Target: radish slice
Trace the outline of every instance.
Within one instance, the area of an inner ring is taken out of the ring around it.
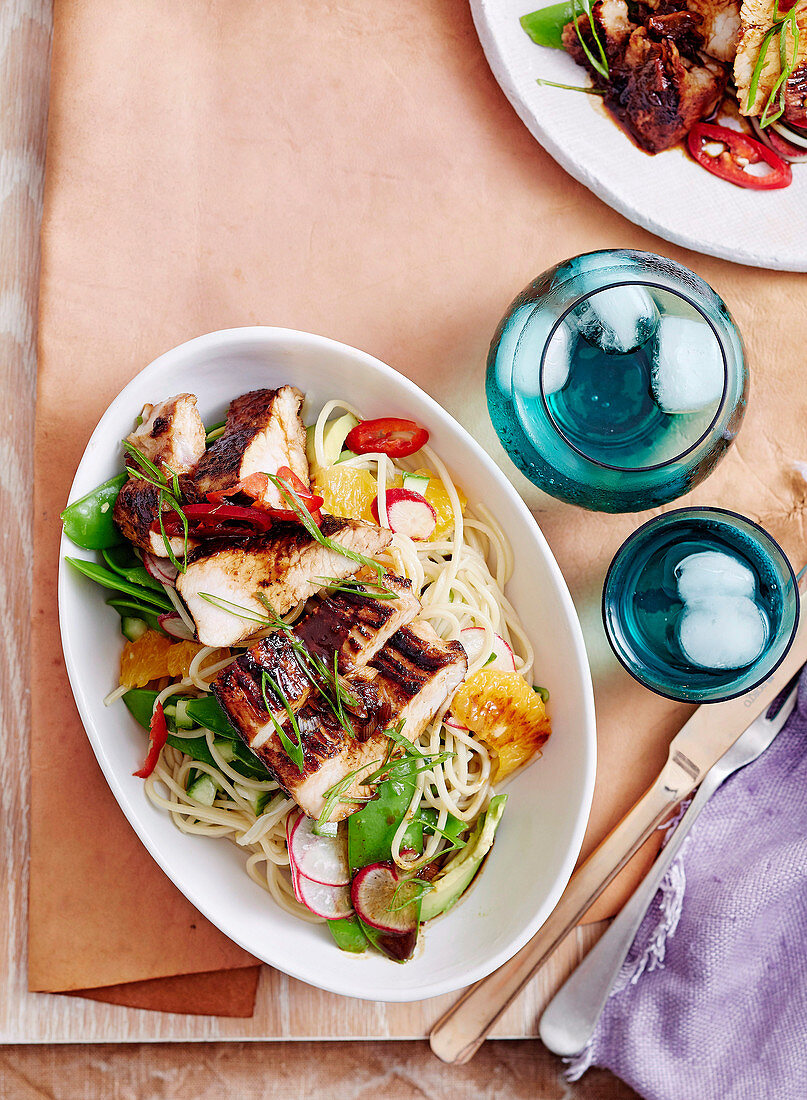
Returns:
[[[149,553],[143,553],[143,564],[150,576],[164,584],[175,587],[176,578],[178,574],[178,570],[168,558],[159,558]]]
[[[359,870],[354,877],[351,888],[351,897],[356,913],[365,924],[379,931],[399,936],[407,936],[418,930],[418,907],[415,902],[401,905],[406,899],[402,892],[395,895],[404,880],[393,863],[385,862],[370,865]]]
[[[451,728],[465,733],[469,732],[468,728],[462,725],[449,715],[444,718],[444,724]]]
[[[292,853],[291,840],[295,829],[304,815],[299,810],[289,814],[286,819],[286,837],[287,849],[289,857],[289,866],[294,893],[297,900],[302,904],[299,887],[300,875]]]
[[[400,533],[416,540],[424,540],[429,538],[436,528],[437,518],[434,508],[420,493],[405,488],[391,488],[386,491],[386,507],[390,530],[394,533]],[[379,523],[378,500],[377,496],[372,505],[372,514]]]
[[[348,886],[333,886],[315,882],[299,874],[295,883],[294,875],[292,880],[295,885],[295,893],[299,901],[312,912],[321,917],[331,920],[339,920],[349,918],[353,913],[350,890]]]
[[[298,826],[304,815],[301,810],[297,809],[287,815],[285,824],[287,848],[290,862],[294,871],[297,870],[292,849],[292,840],[295,828]]]
[[[347,852],[347,832],[342,828],[334,838],[313,833],[314,820],[306,815],[301,815],[300,819],[293,828],[289,842],[290,857],[294,862],[300,875],[320,885],[337,886],[347,886],[350,880]]]
[[[181,617],[176,612],[169,612],[158,616],[158,621],[160,626],[166,633],[175,638],[183,640],[191,641],[195,640],[196,636],[190,629]]]
[[[494,632],[491,648],[483,657],[483,647],[485,643],[485,629],[480,627],[464,628],[460,633],[460,640],[467,653],[469,664],[474,664],[481,656],[485,661],[493,652],[494,660],[483,666],[489,669],[508,671],[515,671],[516,665],[513,651],[507,642],[499,635]]]

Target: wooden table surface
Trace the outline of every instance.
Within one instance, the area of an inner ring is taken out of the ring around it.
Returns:
[[[0,569],[2,637],[0,648],[0,716],[7,749],[0,757],[0,888],[6,901],[0,910],[0,1044],[124,1043],[207,1040],[204,1049],[176,1045],[156,1052],[140,1047],[102,1046],[95,1057],[86,1047],[64,1052],[8,1047],[0,1049],[0,1098],[49,1095],[108,1096],[127,1085],[133,1095],[170,1095],[180,1079],[186,1094],[205,1096],[211,1084],[206,1075],[213,1068],[217,1096],[269,1095],[264,1074],[269,1056],[263,1044],[236,1042],[245,1039],[397,1038],[420,1039],[452,996],[417,1005],[368,1004],[329,996],[264,967],[254,1018],[244,1021],[150,1013],[64,996],[27,993],[25,954],[29,691],[27,662],[31,582],[31,494],[36,358],[36,319],[51,23],[49,0],[0,0],[0,271],[0,335],[3,369],[0,373],[0,414],[6,429],[0,441]],[[283,1066],[270,1095],[332,1096],[334,1072],[357,1089],[386,1080],[385,1091],[389,1097],[420,1095],[477,1096],[483,1082],[486,1095],[606,1098],[628,1097],[634,1094],[609,1074],[589,1073],[583,1082],[570,1087],[560,1079],[561,1065],[534,1038],[542,1005],[602,929],[593,926],[576,933],[497,1027],[497,1036],[530,1039],[524,1043],[489,1043],[470,1067],[452,1070],[433,1059],[424,1044],[340,1044],[340,1058],[325,1060],[324,1048],[304,1043],[272,1045],[272,1062]]]

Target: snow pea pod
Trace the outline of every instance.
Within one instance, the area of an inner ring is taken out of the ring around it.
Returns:
[[[173,610],[173,606],[167,597],[159,594],[154,590],[127,581],[122,575],[105,568],[93,562],[77,558],[65,557],[65,561],[78,571],[90,579],[105,587],[122,593],[148,605],[153,605],[165,613]]]
[[[126,546],[117,546],[117,547],[102,549],[102,556],[107,567],[113,572],[117,573],[131,583],[154,590],[164,595],[164,588],[161,582],[150,575],[141,562]]]
[[[415,758],[406,758],[397,763],[391,770],[389,778],[380,783],[377,788],[377,797],[348,818],[348,856],[350,865],[353,870],[376,863],[388,861],[392,858],[392,840],[409,806],[415,787],[415,777],[422,762]],[[422,851],[423,835],[423,822],[417,816],[410,823],[404,835],[401,846],[418,852]]]
[[[77,545],[83,548],[94,550],[109,548],[122,542],[122,536],[113,521],[113,508],[119,492],[126,479],[127,474],[121,474],[99,486],[91,492],[67,507],[61,514],[65,534]]]
[[[368,940],[361,923],[357,917],[353,916],[342,920],[329,920],[328,925],[335,942],[341,950],[352,953],[362,953],[368,949]]]
[[[520,22],[523,28],[534,42],[542,46],[559,49],[563,49],[562,34],[563,28],[574,19],[575,11],[580,11],[572,0],[564,1],[522,16]]]
[[[200,726],[211,730],[215,733],[237,740],[238,734],[229,721],[225,713],[216,699],[212,694],[189,700],[186,709],[187,717]]]

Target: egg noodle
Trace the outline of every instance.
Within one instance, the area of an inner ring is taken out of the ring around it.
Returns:
[[[498,634],[512,647],[517,671],[531,683],[533,649],[503,590],[512,570],[513,555],[506,537],[487,509],[478,504],[462,507],[459,493],[445,465],[428,445],[418,451],[418,470],[425,464],[445,488],[453,514],[453,531],[433,541],[415,541],[398,532],[377,560],[392,572],[409,579],[423,606],[420,614],[444,640],[460,639],[460,631],[471,626],[485,630],[484,640],[468,670],[469,675],[485,665],[494,647],[494,634]],[[292,891],[286,842],[286,818],[297,806],[274,780],[248,779],[236,772],[218,751],[212,730],[204,731],[215,768],[166,745],[152,775],[144,783],[150,802],[170,813],[177,827],[187,834],[227,837],[248,852],[246,871],[282,908],[311,923],[323,921],[297,902]],[[415,742],[416,748],[427,755],[453,754],[416,775],[411,804],[393,840],[392,853],[396,865],[409,871],[433,860],[448,844],[441,834],[449,814],[470,825],[486,807],[492,792],[492,761],[487,747],[466,729],[445,722],[445,706]],[[221,651],[205,646],[193,659],[187,677],[160,690],[157,703],[177,695],[197,696],[210,690],[210,682],[235,656],[220,660]],[[386,491],[396,476],[413,470],[412,460],[395,461],[381,453],[346,458],[338,466],[369,471],[376,481],[380,524],[387,528]],[[419,857],[400,850],[408,822],[421,804],[438,811],[435,833],[424,835],[424,851]],[[345,402],[333,400],[325,404],[316,421],[313,444],[318,467],[324,466],[323,428],[334,413],[361,415]],[[190,773],[207,773],[218,787],[212,806],[202,806],[186,794]],[[165,589],[183,619],[187,616],[171,587]],[[244,649],[269,631],[259,631],[236,648]],[[200,737],[199,730],[177,730],[175,737]],[[304,611],[301,604],[284,617],[290,623]],[[259,795],[265,802],[259,815],[255,811]]]

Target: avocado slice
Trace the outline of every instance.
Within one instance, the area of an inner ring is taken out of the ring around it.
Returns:
[[[349,432],[358,422],[354,415],[347,413],[335,419],[326,423],[323,428],[323,453],[325,460],[325,466],[331,466],[339,460],[345,440]],[[315,470],[317,465],[314,447],[314,425],[307,428],[306,437],[306,452],[310,467]]]
[[[484,816],[477,825],[466,846],[433,883],[434,888],[423,897],[421,905],[421,921],[427,921],[445,912],[456,903],[471,883],[493,844],[495,833],[502,816],[507,798],[505,793],[492,799]]]

